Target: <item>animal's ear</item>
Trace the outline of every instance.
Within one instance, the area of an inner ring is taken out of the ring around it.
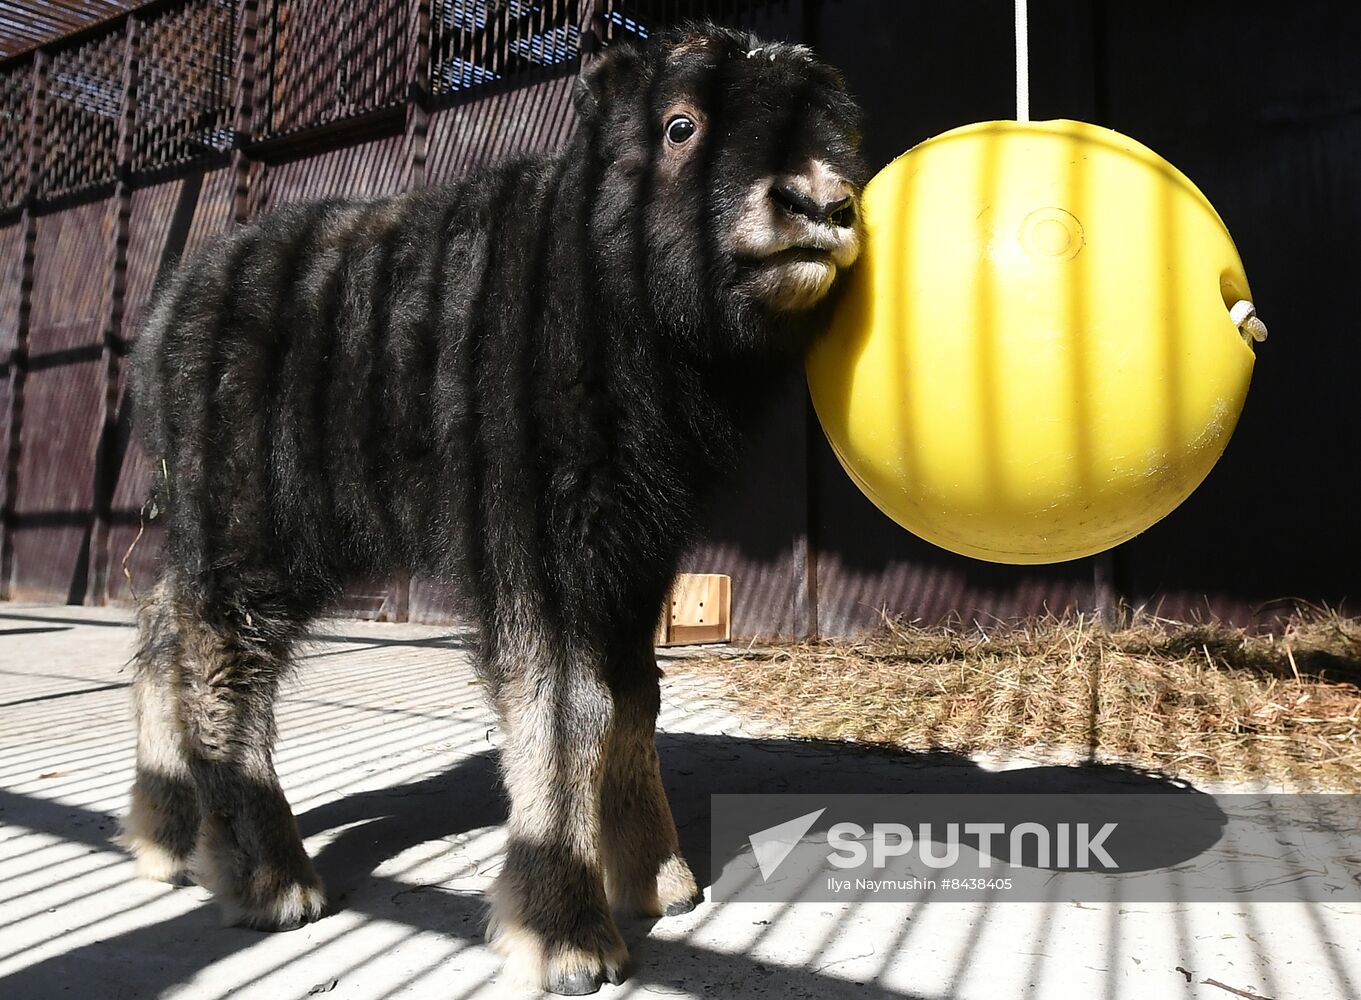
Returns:
[[[583,119],[590,119],[609,106],[618,94],[635,86],[640,82],[643,70],[643,59],[638,50],[628,43],[616,43],[593,57],[583,69],[576,82],[573,94],[574,105]]]

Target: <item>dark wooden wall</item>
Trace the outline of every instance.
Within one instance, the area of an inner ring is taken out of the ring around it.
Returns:
[[[772,36],[806,40],[843,68],[868,113],[867,150],[879,164],[930,135],[967,122],[1012,115],[1011,5],[999,0],[692,0],[386,1],[338,6],[319,0],[197,0],[153,3],[120,22],[0,65],[0,478],[3,483],[0,590],[5,598],[128,603],[154,579],[157,527],[141,516],[146,481],[157,472],[131,433],[122,362],[158,273],[229,225],[283,203],[327,195],[381,194],[445,180],[508,156],[558,147],[571,132],[570,89],[582,42],[589,48],[701,10]],[[1269,618],[1292,599],[1343,603],[1361,583],[1361,545],[1352,496],[1361,295],[1354,277],[1361,208],[1361,63],[1349,52],[1361,15],[1323,1],[1246,8],[1226,1],[1125,3],[1031,0],[1032,115],[1089,119],[1129,133],[1175,161],[1210,197],[1234,234],[1273,337],[1262,349],[1245,417],[1222,462],[1183,508],[1113,554],[1052,567],[1004,568],[949,555],[902,532],[863,498],[836,465],[795,378],[758,435],[687,567],[732,574],[736,634],[847,634],[874,627],[882,611],[936,621],[1095,609],[1122,599],[1178,614],[1213,613],[1246,622]],[[345,611],[370,617],[441,621],[457,614],[449,595],[432,580],[355,581]]]

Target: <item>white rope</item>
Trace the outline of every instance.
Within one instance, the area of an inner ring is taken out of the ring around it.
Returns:
[[[1255,306],[1249,300],[1237,300],[1230,309],[1230,318],[1243,336],[1259,343],[1265,341],[1268,335],[1267,326],[1257,317]]]

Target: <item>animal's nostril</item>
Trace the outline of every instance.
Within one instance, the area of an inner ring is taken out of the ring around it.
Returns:
[[[831,203],[825,210],[824,214],[827,221],[835,226],[842,227],[850,226],[854,222],[855,216],[855,200],[853,196],[846,196],[838,201]]]
[[[787,213],[812,219],[817,219],[820,215],[818,203],[787,184],[776,183],[771,189],[770,196],[777,206]]]

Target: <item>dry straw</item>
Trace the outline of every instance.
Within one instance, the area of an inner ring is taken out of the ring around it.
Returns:
[[[1251,781],[1294,790],[1361,790],[1361,622],[1324,609],[1295,612],[1277,632],[1257,634],[1219,623],[1187,624],[1141,615],[1127,626],[1107,631],[1086,618],[1051,618],[992,628],[932,627],[886,620],[882,633],[866,639],[816,642],[751,650],[737,656],[707,656],[683,661],[687,668],[720,675],[731,698],[789,735],[883,744],[921,750],[1032,754],[1124,763],[1185,777]]]

